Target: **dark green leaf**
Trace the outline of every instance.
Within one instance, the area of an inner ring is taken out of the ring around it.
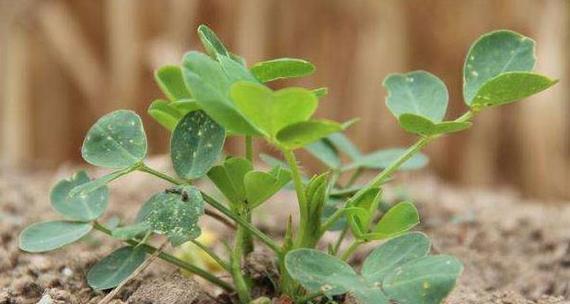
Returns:
[[[172,134],[171,143],[171,157],[176,173],[181,177],[187,179],[192,179],[201,177],[206,174],[218,158],[222,150],[225,139],[225,132],[223,128],[210,118],[202,111],[195,111],[187,114],[178,124]]]
[[[104,167],[117,169],[129,167],[140,162],[145,158],[147,151],[147,142],[146,138],[140,117],[135,112],[124,110],[118,110],[101,117],[91,128],[88,133],[83,144],[82,151],[83,158],[88,162],[94,165]]]
[[[108,206],[108,187],[100,187],[95,191],[86,194],[72,195],[70,193],[72,189],[80,185],[90,182],[90,178],[85,171],[79,171],[69,179],[62,180],[54,186],[50,194],[51,203],[54,209],[69,220],[84,221],[90,221],[99,218]]]
[[[438,78],[434,75],[424,71],[415,71],[404,74],[393,74],[388,76],[384,81],[384,85],[388,91],[388,95],[386,102],[389,109],[396,118],[399,118],[401,114],[409,113],[423,116],[435,122],[440,122],[445,115],[448,102],[448,93],[445,84]]]
[[[94,290],[101,290],[110,289],[118,286],[121,282],[129,277],[145,260],[145,253],[142,249],[138,249],[131,247],[122,247],[101,260],[92,267],[87,274],[87,282]]]
[[[28,252],[45,252],[60,248],[78,240],[90,232],[92,228],[91,223],[59,221],[50,221],[33,224],[22,231],[19,237],[19,248]]]
[[[333,121],[323,120],[312,120],[308,121],[304,121],[289,125],[280,130],[277,134],[276,137],[280,144],[289,149],[297,149],[314,142],[329,135],[343,130],[344,128],[342,124]]]
[[[172,101],[183,99],[187,99],[191,98],[191,94],[186,87],[182,76],[182,72],[180,66],[171,65],[167,65],[159,68],[155,73],[155,79],[163,93]]]
[[[314,65],[307,61],[301,59],[287,58],[279,58],[258,63],[251,67],[251,71],[260,82],[267,82],[282,79],[302,77],[312,74],[315,70]]]

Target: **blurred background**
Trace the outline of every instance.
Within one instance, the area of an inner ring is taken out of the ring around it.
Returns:
[[[347,133],[364,151],[410,144],[414,138],[402,132],[384,105],[385,92],[380,83],[388,73],[422,69],[432,72],[447,82],[450,93],[449,119],[466,111],[461,96],[463,59],[471,43],[486,31],[505,28],[521,32],[537,41],[538,62],[537,71],[561,80],[556,87],[529,100],[486,112],[477,117],[473,129],[438,141],[426,150],[432,161],[430,169],[443,178],[454,183],[485,187],[512,186],[531,198],[570,199],[570,105],[569,98],[570,2],[562,0],[344,0],[0,0],[0,165],[3,170],[17,169],[54,168],[64,163],[80,163],[80,148],[84,134],[100,115],[118,108],[131,108],[143,115],[153,154],[167,152],[168,133],[144,113],[150,102],[161,95],[153,80],[153,70],[162,64],[177,63],[186,50],[201,48],[195,30],[202,22],[214,29],[231,50],[245,57],[249,63],[277,57],[296,57],[311,60],[317,67],[317,73],[301,81],[281,83],[277,86],[296,84],[311,87],[328,86],[329,94],[322,102],[319,116],[339,120],[361,117],[361,121]],[[241,149],[236,142],[229,149]],[[317,166],[314,162],[306,166],[310,169]]]

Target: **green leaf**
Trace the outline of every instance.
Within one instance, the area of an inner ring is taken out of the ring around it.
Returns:
[[[409,303],[440,304],[443,300],[451,291],[454,287],[457,279],[461,273],[463,268],[462,264],[455,258],[450,256],[438,255],[440,256],[427,256],[409,262],[397,267],[392,271],[386,275],[382,285],[384,291],[389,298],[393,299],[399,303]]]
[[[187,114],[178,124],[172,134],[171,143],[171,157],[175,171],[181,177],[187,179],[192,179],[201,177],[206,174],[218,158],[222,150],[225,139],[225,132],[223,128],[210,118],[202,111],[195,111]]]
[[[195,111],[200,109],[200,107],[198,103],[195,99],[184,99],[180,100],[174,101],[169,104],[169,106],[175,109],[181,114],[181,118],[185,115],[190,112]]]
[[[253,167],[250,161],[242,158],[231,157],[225,160],[222,165],[218,165],[211,168],[208,173],[209,178],[224,195],[228,200],[234,204],[240,203],[246,200],[246,190],[244,184],[244,176],[249,172],[253,170]]]
[[[359,149],[355,146],[353,142],[348,139],[345,134],[341,133],[335,133],[328,136],[328,140],[330,140],[336,148],[337,148],[341,151],[348,156],[353,160],[359,159],[362,155]]]
[[[147,151],[147,142],[141,119],[136,113],[126,110],[118,110],[101,117],[91,128],[87,134],[82,147],[82,157],[89,163],[98,166],[116,169],[128,167],[140,162],[145,158]]]
[[[307,61],[301,59],[289,58],[278,58],[280,59],[275,59],[257,63],[251,67],[251,71],[260,82],[267,82],[282,79],[302,77],[314,73],[315,69],[314,65]]]
[[[139,222],[132,225],[125,226],[113,229],[112,234],[113,237],[122,240],[127,240],[132,239],[145,233],[150,230],[150,225],[146,222]]]
[[[385,239],[405,232],[411,229],[419,223],[419,214],[415,206],[409,202],[401,202],[390,208],[386,214],[384,214],[374,229],[373,236],[376,239]]]
[[[333,121],[323,120],[312,120],[308,121],[303,121],[287,126],[279,131],[276,136],[277,139],[281,145],[288,149],[297,149],[314,142],[329,135],[343,130],[345,127],[341,124]]]
[[[145,252],[141,249],[134,248],[129,246],[118,249],[98,262],[91,268],[87,274],[87,283],[95,290],[101,290],[110,289],[118,286],[121,282],[129,277],[145,260]]]
[[[167,65],[161,67],[156,71],[154,76],[157,83],[164,94],[172,101],[183,99],[187,99],[191,98],[191,94],[186,87],[184,82],[181,69],[179,66],[171,65]]]
[[[380,289],[368,283],[360,276],[346,263],[334,257],[313,249],[297,249],[289,252],[285,258],[285,267],[293,279],[297,281],[310,293],[314,293],[321,292],[329,297],[347,293],[352,293],[362,304],[389,304],[388,300],[382,293]]]
[[[308,151],[312,155],[318,159],[329,168],[339,168],[341,164],[341,161],[338,154],[336,147],[327,139],[322,139],[305,146],[304,149]]]
[[[195,188],[191,186],[178,186],[176,187],[154,195],[143,205],[144,213],[141,220],[148,223],[153,232],[161,234],[167,235],[173,246],[177,246],[183,243],[198,237],[201,229],[197,226],[199,218],[204,212],[204,202],[200,192]]]
[[[72,189],[80,185],[90,182],[90,178],[85,171],[79,171],[69,179],[62,180],[55,185],[51,191],[50,198],[53,208],[67,219],[79,221],[90,221],[99,218],[104,212],[108,205],[108,197],[109,195],[107,187],[100,187],[95,191],[82,195],[70,195]]]
[[[535,62],[535,42],[531,39],[513,31],[503,30],[499,30],[481,36],[471,47],[468,53],[465,61],[463,74],[464,76],[463,95],[467,105],[471,105],[478,94],[477,93],[486,82],[505,72],[522,71],[530,71],[534,68]]]
[[[78,222],[56,221],[50,221],[33,224],[22,231],[19,237],[19,248],[28,252],[45,252],[60,248],[64,246],[72,243],[78,240],[90,232],[92,228],[91,223]]]
[[[405,74],[392,74],[386,77],[383,84],[388,91],[388,96],[386,102],[389,109],[396,118],[403,114],[407,113],[416,114],[427,118],[435,122],[440,122],[445,115],[448,102],[448,93],[445,84],[438,78],[434,75],[424,71],[415,71]]]
[[[129,167],[121,170],[114,171],[108,174],[93,180],[78,185],[70,190],[69,195],[73,197],[76,196],[85,196],[103,187],[107,187],[105,186],[112,181],[132,172],[134,169],[134,167]]]
[[[198,27],[197,31],[200,39],[206,51],[211,57],[215,59],[219,55],[228,56],[229,58],[230,54],[224,45],[214,32],[206,25],[203,24]]]
[[[323,208],[323,209],[321,217],[321,222],[325,222],[337,211],[339,207],[338,206],[342,201],[338,199],[334,198],[330,198],[327,202]],[[347,221],[346,217],[341,217],[340,219],[336,221],[334,225],[333,225],[327,230],[330,231],[337,231],[342,230],[346,227],[347,223]]]
[[[269,173],[258,171],[251,171],[245,174],[243,181],[245,186],[245,191],[248,203],[251,208],[255,208],[264,202],[276,193],[291,180],[291,173],[287,170],[280,167],[274,167]]]
[[[160,124],[167,129],[171,131],[174,129],[178,122],[183,116],[182,114],[167,101],[159,99],[152,102],[147,110],[148,114],[156,120]]]
[[[319,98],[319,99],[328,95],[328,88],[324,87],[320,88],[314,89],[312,91],[317,98]]]
[[[232,83],[238,81],[244,81],[259,82],[250,71],[246,67],[232,59],[228,57],[223,56],[219,56],[218,59],[220,65]]]
[[[470,127],[472,124],[468,122],[444,121],[444,122],[435,123],[428,119],[422,116],[414,114],[402,114],[399,118],[399,122],[401,127],[407,131],[416,134],[428,136],[457,132],[464,130]]]
[[[349,224],[351,228],[352,232],[356,239],[364,239],[368,231],[368,223],[372,220],[372,215],[370,211],[364,208],[360,207],[345,207],[344,210]]]
[[[202,53],[196,52],[189,52],[184,56],[182,69],[185,82],[199,106],[214,120],[225,128],[229,132],[246,135],[260,135],[260,133],[237,109],[228,96],[229,87],[231,83],[228,77],[218,63]]]
[[[412,232],[391,239],[374,249],[365,260],[362,266],[362,274],[370,283],[381,284],[386,276],[394,271],[395,268],[415,259],[423,257],[429,253],[430,247],[430,241],[428,237],[422,233],[416,232]]]
[[[255,126],[264,131],[266,136],[275,137],[278,131],[292,124],[308,120],[312,115],[316,109],[318,103],[317,99],[311,91],[301,88],[286,88],[275,92],[263,85],[251,82],[240,81],[232,85],[230,95],[237,107]]]
[[[344,171],[355,169],[360,167],[370,169],[384,169],[400,157],[407,150],[400,148],[393,148],[389,149],[383,149],[363,156],[343,168]],[[418,153],[404,163],[400,168],[400,170],[413,170],[422,168],[427,164],[428,160],[424,154]]]
[[[527,72],[505,72],[487,81],[481,86],[472,100],[471,107],[483,107],[496,106],[511,103],[538,93],[549,88],[558,82],[558,80],[553,80],[541,75]]]

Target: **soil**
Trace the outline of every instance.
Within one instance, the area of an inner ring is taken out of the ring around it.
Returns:
[[[570,203],[547,203],[522,199],[513,192],[457,189],[430,177],[422,176],[409,180],[404,193],[401,188],[386,192],[393,198],[407,196],[414,199],[424,219],[420,229],[432,237],[434,252],[456,255],[465,264],[465,270],[456,288],[444,303],[451,304],[474,304],[483,303],[506,304],[570,304]],[[91,290],[85,280],[85,274],[96,261],[121,245],[99,233],[92,233],[85,240],[48,254],[30,254],[19,251],[17,247],[17,235],[24,227],[32,222],[58,218],[49,205],[48,195],[50,186],[56,181],[69,175],[73,168],[65,167],[56,172],[14,173],[0,175],[0,304],[47,303],[98,303],[105,294]],[[229,303],[228,297],[202,281],[181,276],[174,268],[158,259],[139,276],[127,284],[112,303]],[[146,175],[137,173],[113,184],[111,188],[112,202],[105,219],[117,217],[128,221],[133,219],[139,206],[151,193],[163,190],[167,186]],[[258,223],[264,230],[280,233],[289,214],[294,212],[294,203],[283,204],[292,195],[285,193],[259,211]],[[275,275],[271,265],[263,266],[266,260],[263,253],[250,257],[248,269],[263,286],[256,293],[267,294]],[[207,231],[215,231],[220,238],[227,234],[224,227],[206,218],[203,224]],[[365,247],[353,258],[356,265],[374,244]],[[291,303],[287,298],[274,299],[272,303]],[[154,161],[155,167],[167,167],[161,159]],[[215,249],[223,251],[223,243],[218,241]],[[325,237],[331,239],[335,236],[330,234]],[[269,273],[269,277],[263,277],[263,273]]]

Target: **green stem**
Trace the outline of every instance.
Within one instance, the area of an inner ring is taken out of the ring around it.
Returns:
[[[228,209],[222,204],[216,201],[215,199],[203,192],[201,193],[205,201],[220,212],[248,230],[257,237],[276,253],[280,254],[280,250],[278,245],[268,236],[249,223],[245,220]],[[187,184],[187,182],[179,179],[174,178],[143,165],[138,169],[143,172],[145,172],[170,182],[177,185]]]
[[[194,274],[199,276],[212,283],[228,291],[232,291],[235,289],[227,283],[228,282],[223,281],[204,270],[186,262],[166,253],[162,252],[157,256],[165,261]],[[112,237],[112,232],[108,229],[97,222],[93,222],[93,228],[106,234]],[[139,247],[149,254],[152,254],[158,250],[158,249],[150,245],[143,244],[139,246]],[[124,242],[134,247],[140,244],[140,241],[134,240],[126,240]]]
[[[203,244],[198,241],[194,239],[195,240],[191,240],[191,242],[207,254],[218,264],[224,269],[229,272],[231,272],[231,268],[229,264],[225,261],[212,250]]]
[[[299,230],[296,238],[294,247],[298,248],[300,246],[304,243],[306,236],[308,224],[308,205],[304,187],[301,176],[300,172],[295,155],[291,150],[286,149],[282,149],[282,152],[290,168],[292,173],[292,177],[295,188],[298,201],[300,218],[299,221]]]
[[[361,166],[354,171],[346,185],[345,184],[344,188],[348,188],[352,186],[358,179],[363,171],[363,169]]]
[[[348,232],[348,225],[345,227],[344,227],[342,231],[334,245],[332,254],[336,256],[343,241]]]
[[[236,240],[235,247],[231,255],[231,272],[234,283],[241,303],[249,303],[251,300],[249,293],[249,288],[245,278],[242,272],[241,265],[242,260],[243,256],[244,242],[246,239],[247,230],[245,230],[243,226],[239,226],[236,232]]]
[[[363,242],[359,240],[356,240],[352,242],[352,243],[346,251],[342,254],[341,259],[345,261],[354,253]]]
[[[244,255],[246,255],[254,251],[254,245],[252,235],[246,230],[242,231],[243,239],[241,243],[243,248],[242,250]],[[253,164],[253,136],[245,136],[245,156],[248,161]],[[252,224],[252,215],[249,209],[247,201],[239,203],[243,205],[242,219],[243,217],[248,223]]]

